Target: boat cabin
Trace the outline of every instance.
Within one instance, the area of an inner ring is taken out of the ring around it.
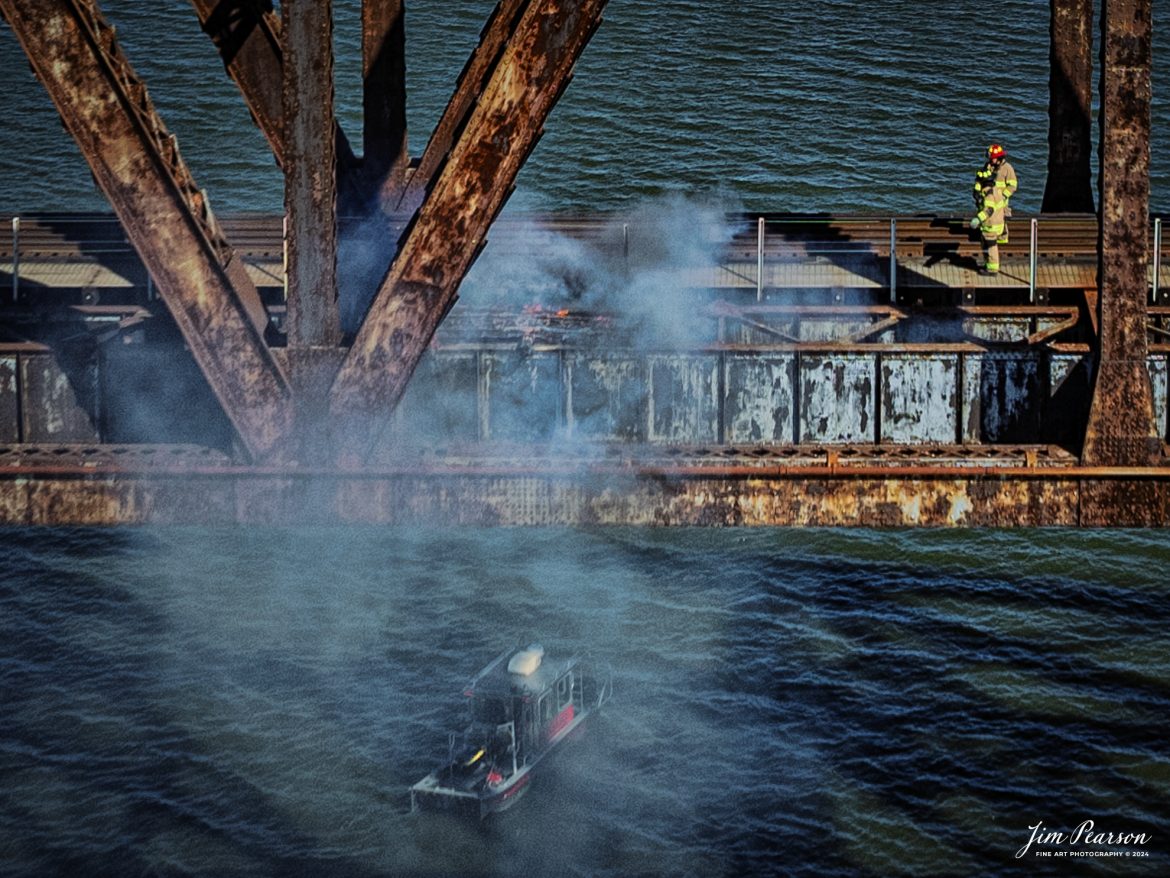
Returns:
[[[473,730],[490,731],[488,754],[496,760],[509,756],[515,759],[513,771],[534,760],[570,725],[583,708],[583,691],[582,678],[575,661],[547,661],[540,645],[535,644],[521,650],[502,655],[475,678],[464,693],[468,698]],[[479,737],[473,733],[468,738]]]

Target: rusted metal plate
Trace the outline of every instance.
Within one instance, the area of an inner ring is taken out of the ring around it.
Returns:
[[[386,472],[284,472],[245,468],[121,474],[100,471],[20,476],[0,465],[0,524],[84,524],[154,522],[224,523],[357,522],[415,525],[606,525],[988,527],[1166,524],[1170,508],[1170,470],[1144,469],[1114,473],[1076,469],[1045,474],[1032,470],[961,471],[949,473],[924,467],[918,476],[905,467],[862,476],[810,470],[742,477],[645,471],[624,466],[580,473],[502,472],[428,472],[425,463]],[[1099,519],[1084,510],[1084,494],[1102,486],[1137,497],[1141,502],[1115,511],[1112,518]]]
[[[1031,333],[1031,320],[1026,317],[998,316],[986,316],[967,319],[963,323],[963,331],[969,336],[984,342],[1001,343],[1019,342],[1027,338]]]
[[[819,444],[864,443],[871,444],[877,442],[877,372],[876,357],[869,354],[828,353],[802,356],[799,365],[799,442]]]
[[[1033,443],[1039,441],[1043,391],[1041,361],[1037,355],[1025,352],[971,354],[963,358],[963,414],[961,439],[965,443]]]
[[[144,87],[120,53],[114,35],[90,0],[0,0],[0,6],[33,66],[134,245],[245,447],[257,457],[271,453],[288,433],[293,415],[288,386],[262,338],[268,316],[242,265],[222,235],[206,201],[180,157],[177,146],[157,116]]]
[[[572,436],[595,440],[642,441],[646,435],[647,387],[643,360],[632,356],[616,356],[610,357],[576,354],[566,358],[569,381],[569,431]]]
[[[330,415],[337,425],[336,442],[340,459],[363,460],[400,397],[434,331],[454,302],[456,291],[506,197],[518,171],[537,140],[544,122],[569,78],[572,66],[599,22],[606,0],[552,0],[531,4],[522,15],[449,158],[405,238],[338,375],[330,396]]]
[[[648,441],[664,443],[718,443],[721,418],[719,383],[720,363],[716,356],[678,355],[649,356],[647,365],[649,384]]]
[[[884,355],[881,359],[881,413],[880,434],[882,443],[901,444],[953,444],[958,436],[958,385],[959,355]]]
[[[486,413],[483,434],[488,440],[527,442],[548,441],[557,434],[563,419],[562,405],[564,397],[561,378],[561,359],[557,352],[525,354],[519,351],[486,352],[481,358],[481,370]]]
[[[18,374],[18,358],[14,356],[0,356],[0,442],[14,443],[21,441],[19,397]]]
[[[51,354],[23,354],[19,357],[20,411],[23,422],[21,432],[24,442],[99,442],[98,377],[96,363],[89,351],[59,350]]]
[[[724,361],[725,376],[724,417],[725,441],[730,444],[789,444],[795,442],[795,380],[796,354],[759,355],[727,354]]]

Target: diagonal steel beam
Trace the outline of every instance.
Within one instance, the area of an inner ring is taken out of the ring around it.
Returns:
[[[144,87],[120,52],[112,30],[91,0],[0,0],[0,7],[73,138],[147,268],[202,371],[249,452],[260,457],[274,450],[289,429],[292,411],[289,386],[263,339],[268,317],[258,294],[220,229],[179,154],[177,145],[158,117]]]
[[[573,65],[599,24],[606,0],[532,0],[517,22],[515,30],[437,180],[406,235],[331,389],[329,409],[336,428],[338,451],[344,461],[364,459],[399,399],[435,330],[456,299],[456,291],[485,238],[489,226],[504,203],[519,170],[539,138],[545,120],[570,78]]]
[[[236,82],[255,121],[270,145],[278,165],[285,167],[284,133],[282,24],[270,0],[191,0],[202,27],[217,47],[229,75]],[[334,121],[335,146],[339,185],[346,198],[359,204],[364,191],[359,175],[359,164],[343,129]]]
[[[1149,183],[1152,35],[1151,0],[1103,0],[1101,54],[1099,285],[1099,352],[1092,402],[1082,458],[1087,465],[1145,465],[1156,447],[1151,384],[1147,366],[1147,338]]]
[[[479,43],[466,63],[454,91],[415,168],[405,186],[397,206],[397,212],[408,215],[413,214],[418,208],[450,153],[458,135],[489,80],[516,25],[519,16],[529,4],[530,0],[500,0],[482,30]]]

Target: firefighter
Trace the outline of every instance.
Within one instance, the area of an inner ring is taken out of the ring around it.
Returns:
[[[977,216],[970,220],[970,228],[980,230],[984,258],[984,262],[979,274],[994,275],[999,272],[999,243],[1005,239],[1005,213],[1007,205],[1007,199],[991,181],[985,182],[980,194],[981,208]]]
[[[1008,233],[1006,218],[1011,216],[1010,199],[1017,189],[1018,181],[1013,166],[1008,162],[1005,149],[1000,144],[993,144],[987,148],[987,159],[983,167],[977,171],[973,192],[976,210],[982,210],[983,188],[988,183],[992,183],[998,194],[1003,195],[1005,220],[1002,233],[997,243],[1004,244],[1008,243]]]

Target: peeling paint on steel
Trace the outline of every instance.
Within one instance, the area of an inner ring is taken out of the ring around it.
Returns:
[[[725,357],[725,441],[731,444],[757,443],[772,444],[787,444],[795,441],[794,415],[795,411],[794,392],[795,355],[746,355],[732,354]]]
[[[26,442],[99,442],[97,398],[97,371],[94,362],[86,357],[63,357],[64,365],[60,365],[57,357],[45,354],[20,356],[20,410],[24,422],[22,434]]]
[[[876,379],[876,360],[872,355],[843,353],[805,356],[800,360],[800,441],[804,443],[838,444],[843,443],[875,443],[877,398]]]
[[[951,444],[955,442],[958,432],[958,355],[884,355],[881,361],[882,388],[881,421],[881,442],[910,444],[929,443]]]
[[[638,441],[645,437],[646,386],[643,360],[633,357],[601,357],[574,355],[570,357],[571,373],[571,400],[569,429],[572,436],[599,440]]]
[[[1166,355],[1152,355],[1147,360],[1147,366],[1151,377],[1155,423],[1158,435],[1164,441],[1170,441],[1170,413],[1168,413],[1168,367]]]
[[[19,404],[17,374],[17,357],[13,356],[0,357],[0,442],[19,442],[21,437],[19,418],[20,411]]]
[[[648,428],[648,441],[664,443],[713,443],[718,441],[720,417],[719,378],[719,360],[713,356],[653,356],[648,359],[648,371],[650,383]]]
[[[560,426],[562,393],[560,357],[554,353],[536,353],[526,356],[519,352],[485,353],[482,358],[482,372],[488,411],[485,438],[493,440],[532,442],[550,440]]]
[[[962,441],[969,443],[1038,442],[1041,413],[1041,393],[1039,364],[1036,355],[1021,353],[985,353],[964,358],[963,386],[964,416]]]

